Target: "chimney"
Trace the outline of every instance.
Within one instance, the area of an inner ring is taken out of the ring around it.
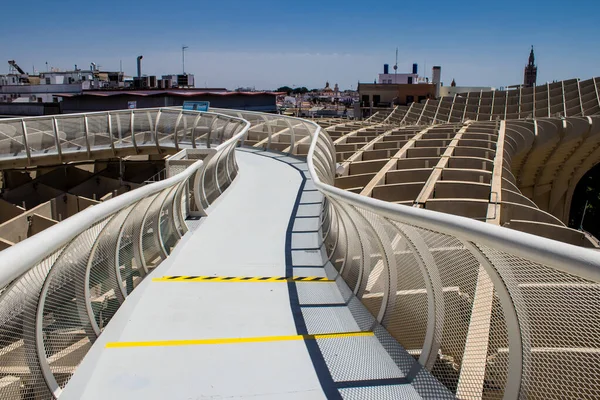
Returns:
[[[439,98],[440,93],[441,81],[441,66],[434,66],[432,70],[432,83],[436,85],[436,98]]]
[[[141,78],[141,61],[143,58],[143,56],[141,55],[137,57],[137,77],[140,78]]]
[[[417,74],[418,72],[418,64],[414,63],[413,62],[413,67],[412,72],[413,74]]]
[[[388,64],[384,64],[384,68],[383,73],[385,74],[389,74],[389,66]]]

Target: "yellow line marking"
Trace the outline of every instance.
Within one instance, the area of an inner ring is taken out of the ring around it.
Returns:
[[[312,282],[316,283],[321,282],[336,282],[331,280],[326,277],[318,277],[314,276],[304,277],[226,277],[204,276],[166,276],[159,278],[153,278],[152,282],[283,282]]]
[[[345,333],[335,333],[308,335],[273,336],[242,338],[230,338],[210,339],[188,340],[151,341],[139,342],[110,342],[106,344],[105,348],[119,348],[142,347],[159,347],[180,346],[203,345],[231,344],[288,341],[327,339],[343,338],[350,337],[367,337],[374,336],[374,332],[349,332]]]

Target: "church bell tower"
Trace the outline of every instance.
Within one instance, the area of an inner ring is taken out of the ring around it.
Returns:
[[[536,85],[537,75],[537,67],[535,64],[535,60],[534,51],[532,45],[528,64],[525,68],[524,73],[524,87],[532,87]]]

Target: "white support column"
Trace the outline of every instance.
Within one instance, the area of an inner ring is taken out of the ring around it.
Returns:
[[[496,150],[494,159],[491,183],[491,190],[486,219],[490,223],[500,225],[500,215],[502,195],[502,180],[503,166],[504,150],[506,126],[506,121],[502,120],[498,130],[498,139],[496,145]]]
[[[490,272],[494,272],[495,277],[495,270],[487,271],[493,268],[482,263],[478,271],[476,287],[473,302],[459,380],[457,388],[457,397],[463,399],[480,399],[483,393],[491,324],[494,295],[494,284],[490,278]],[[500,124],[491,183],[491,196],[497,192],[495,204],[490,197],[487,215],[487,222],[498,225],[500,224],[500,218],[503,158],[505,133],[506,126],[504,119]],[[473,245],[463,242],[465,247],[481,259],[479,252]]]

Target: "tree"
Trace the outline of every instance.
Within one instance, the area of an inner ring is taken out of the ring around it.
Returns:
[[[284,92],[288,94],[288,95],[292,93],[293,89],[291,87],[285,86],[283,86],[276,89],[276,92]]]
[[[304,94],[308,93],[309,90],[305,87],[301,87],[293,89],[292,93],[295,94]]]

